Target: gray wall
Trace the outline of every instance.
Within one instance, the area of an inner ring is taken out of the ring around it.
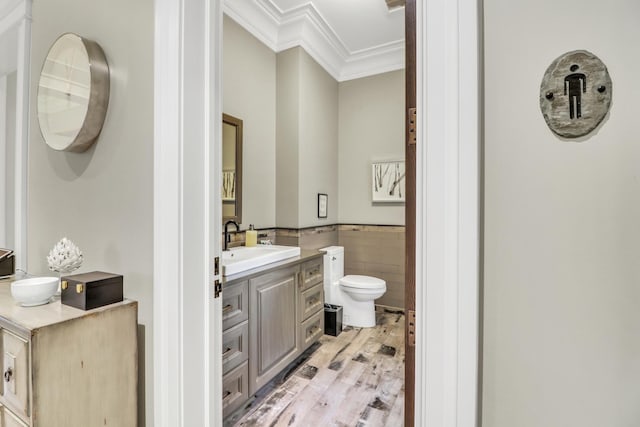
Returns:
[[[253,224],[258,228],[268,228],[276,225],[276,64],[276,54],[242,28],[234,21],[225,15],[223,23],[223,112],[243,120],[243,172],[242,229],[248,228],[249,224]]]
[[[578,0],[522,2],[507,0],[485,0],[485,183],[484,348],[483,425],[489,427],[538,427],[542,426],[629,427],[640,424],[640,263],[638,259],[640,252],[640,182],[638,178],[640,155],[637,127],[640,54],[633,41],[640,39],[640,2],[624,0],[607,2]],[[548,129],[538,107],[539,85],[546,68],[558,55],[576,49],[587,49],[600,57],[608,67],[613,81],[613,102],[609,117],[591,136],[579,141],[560,140]]]
[[[404,225],[404,204],[383,203],[374,205],[371,201],[371,161],[404,159],[404,70],[338,83],[301,48],[297,47],[275,54],[226,15],[224,21],[224,96],[223,103],[225,112],[244,119],[243,228],[253,222],[258,228],[279,227],[299,228],[342,223]],[[328,194],[328,218],[317,219],[317,193]]]
[[[279,53],[277,57],[277,187],[277,226],[298,228],[337,223],[338,179],[337,169],[338,143],[338,83],[299,46]],[[327,218],[321,219],[317,217],[317,193],[328,194],[328,205]]]
[[[277,55],[277,129],[276,138],[277,142],[276,169],[276,226],[281,227],[288,227],[297,228],[299,224],[299,207],[298,203],[299,185],[299,145],[298,141],[299,135],[299,96],[300,76],[298,71],[301,52],[301,49],[290,49]]]
[[[139,301],[139,321],[142,333],[139,351],[141,356],[140,376],[141,412],[140,425],[153,425],[153,359],[152,355],[153,281],[153,78],[154,20],[153,1],[103,0],[35,0],[33,4],[29,158],[28,173],[28,263],[30,271],[37,274],[48,273],[46,258],[49,251],[59,239],[65,236],[75,242],[84,253],[85,261],[79,272],[97,270],[124,274],[125,297]],[[98,42],[104,50],[110,66],[111,82],[110,102],[105,124],[97,144],[82,154],[57,152],[49,148],[43,141],[39,130],[35,107],[39,73],[48,49],[58,36],[65,32],[73,32]]]
[[[298,48],[300,52],[300,85],[299,118],[300,122],[299,135],[299,166],[300,170],[299,195],[299,227],[306,227],[336,223],[338,218],[338,84],[304,49]],[[327,218],[317,218],[317,193],[328,194],[328,203]]]
[[[404,203],[372,203],[371,186],[371,163],[375,161],[404,159],[404,144],[405,132],[404,128],[405,90],[404,70],[401,70],[339,83],[339,180],[340,184],[339,197],[339,222],[345,224],[353,223],[358,224],[404,225]]]

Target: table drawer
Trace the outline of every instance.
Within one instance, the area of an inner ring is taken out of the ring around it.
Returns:
[[[223,374],[225,374],[248,359],[249,354],[248,349],[248,341],[249,337],[248,326],[248,322],[244,322],[229,329],[223,333],[223,343],[222,350]]]
[[[323,283],[323,257],[318,257],[303,263],[301,270],[302,279],[299,285],[300,289],[303,290],[307,289],[313,286],[318,283]]]
[[[1,396],[0,400],[2,404],[8,407],[15,413],[21,417],[28,419],[29,415],[29,346],[27,341],[8,331],[4,328],[1,333],[2,363],[2,373],[3,377],[0,392]]]
[[[298,303],[299,309],[299,317],[300,321],[304,321],[321,309],[323,309],[324,304],[323,291],[323,284],[319,283],[311,288],[301,292],[299,297],[300,299]]]
[[[224,286],[222,294],[222,302],[223,312],[222,316],[223,322],[223,331],[248,319],[248,282],[247,280]]]
[[[248,362],[245,362],[227,374],[223,378],[223,383],[222,392],[223,400],[222,404],[223,408],[223,418],[230,414],[244,403],[248,398]]]
[[[301,347],[301,351],[303,351],[307,348],[314,342],[322,336],[324,331],[324,312],[325,311],[321,310],[302,323],[300,329],[300,334],[299,338]]]

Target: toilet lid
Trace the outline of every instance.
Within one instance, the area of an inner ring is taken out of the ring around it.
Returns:
[[[344,286],[355,288],[381,288],[386,286],[386,282],[381,279],[373,277],[360,275],[348,275],[340,279],[340,284]]]

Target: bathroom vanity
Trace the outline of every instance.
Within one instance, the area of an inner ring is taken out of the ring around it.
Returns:
[[[243,404],[256,392],[323,335],[324,328],[323,267],[322,253],[315,251],[302,251],[298,256],[226,277],[223,287],[223,409],[225,417]]]
[[[129,300],[87,311],[80,310],[61,304],[59,300],[37,307],[22,307],[12,299],[10,290],[11,280],[0,280],[0,362],[3,375],[0,387],[0,427],[94,426],[110,426],[133,427],[137,425],[137,303]]]

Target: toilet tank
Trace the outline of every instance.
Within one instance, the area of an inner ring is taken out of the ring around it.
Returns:
[[[328,284],[329,285],[336,282],[344,276],[344,248],[340,246],[330,246],[319,250],[325,252],[324,259],[324,276],[325,290]]]

